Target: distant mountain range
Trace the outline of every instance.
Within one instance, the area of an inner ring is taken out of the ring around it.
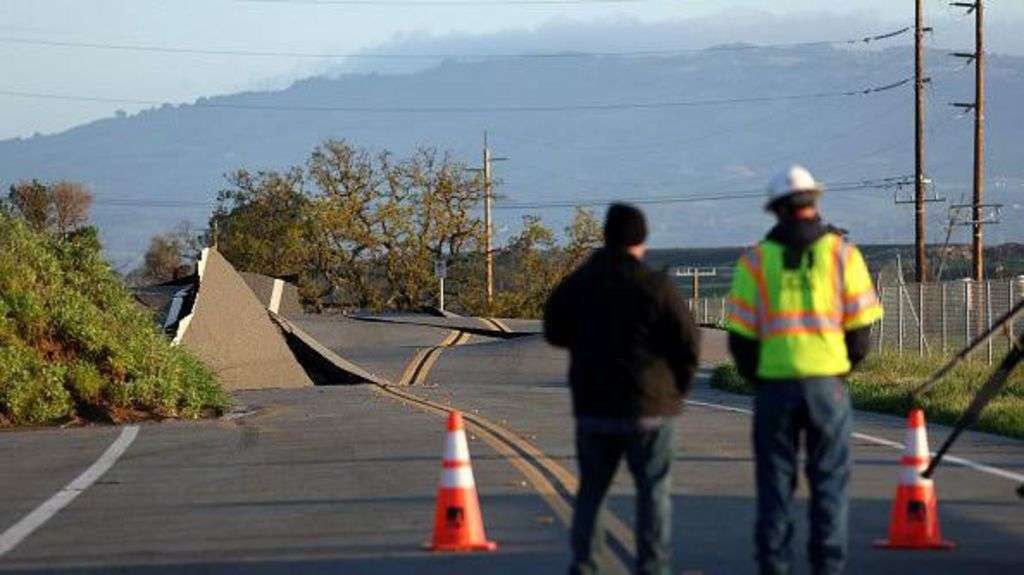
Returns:
[[[496,166],[504,202],[593,201],[604,199],[728,195],[759,190],[775,170],[791,162],[802,162],[837,189],[855,181],[912,174],[912,86],[908,84],[878,93],[840,96],[830,94],[886,86],[911,75],[911,52],[905,48],[871,51],[815,46],[776,48],[725,46],[675,56],[550,58],[444,62],[435,67],[407,74],[355,74],[307,79],[281,91],[244,93],[200,99],[195,105],[166,105],[130,116],[121,114],[55,134],[0,142],[0,181],[66,178],[87,182],[98,198],[93,213],[111,257],[123,266],[137,259],[149,237],[185,218],[204,226],[223,174],[236,168],[279,169],[304,160],[315,145],[326,138],[345,138],[360,146],[405,154],[421,143],[450,151],[473,166],[479,163],[482,133],[488,129],[494,154],[510,158]],[[987,230],[989,242],[1019,240],[1024,226],[1024,58],[993,55],[988,61],[988,200],[1003,203],[1003,223]],[[937,193],[955,201],[970,193],[972,121],[947,104],[973,98],[973,75],[944,52],[929,52],[928,163]],[[768,222],[756,197],[731,200],[651,204],[652,243],[662,247],[744,245],[760,235]],[[860,243],[901,243],[913,238],[911,209],[893,204],[893,190],[835,191],[826,201],[827,216]],[[944,240],[945,204],[929,204],[931,242]],[[499,238],[515,230],[523,210],[498,210]],[[570,209],[533,209],[557,229],[565,225]],[[966,238],[958,227],[953,240]]]

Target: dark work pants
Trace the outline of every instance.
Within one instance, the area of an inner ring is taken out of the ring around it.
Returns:
[[[757,517],[755,539],[760,572],[764,574],[782,574],[790,572],[793,561],[793,497],[797,482],[797,469],[800,439],[803,434],[806,450],[805,471],[810,489],[808,557],[814,574],[834,574],[843,572],[847,550],[847,487],[850,475],[849,437],[851,432],[851,411],[848,393],[842,378],[827,377],[787,381],[761,381],[756,384],[753,442],[756,457]]]
[[[670,468],[673,457],[673,421],[669,419],[655,428],[627,433],[601,433],[578,428],[576,439],[580,478],[574,513],[571,538],[573,557],[570,574],[592,574],[598,572],[597,558],[603,550],[605,535],[601,519],[605,497],[623,454],[637,489],[636,519],[637,573],[667,575],[670,571],[670,533],[671,529]]]

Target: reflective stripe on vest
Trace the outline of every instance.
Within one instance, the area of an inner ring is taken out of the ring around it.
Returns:
[[[755,300],[757,319],[754,323],[754,327],[760,336],[763,322],[768,316],[770,310],[767,284],[764,276],[762,264],[763,260],[761,246],[757,245],[754,249],[742,258],[741,262],[746,268],[751,277],[754,279],[758,294]]]
[[[737,323],[756,333],[758,331],[758,315],[757,310],[744,302],[734,297],[730,296],[727,300],[727,313],[729,320]]]
[[[729,314],[736,320],[755,331],[761,339],[775,336],[799,333],[818,333],[842,331],[843,318],[846,313],[844,297],[844,274],[850,251],[849,245],[841,237],[833,235],[834,241],[829,283],[833,286],[833,309],[826,311],[802,310],[777,311],[772,304],[764,271],[764,254],[762,246],[758,245],[741,259],[741,265],[744,265],[757,286],[758,296],[755,300],[756,311],[735,298],[729,298]],[[858,300],[852,303],[851,310],[863,304]],[[862,307],[869,307],[872,303],[865,301]],[[871,290],[871,297],[875,293]]]
[[[807,247],[802,254],[799,268],[785,268],[785,247],[774,241],[762,242],[749,260],[749,273],[758,285],[756,308],[765,312],[757,314],[756,332],[761,342],[757,376],[766,379],[781,379],[839,375],[850,370],[844,336],[845,303],[858,303],[844,298],[847,283],[845,278],[852,248],[836,234],[827,234]]]
[[[848,295],[843,298],[843,312],[845,317],[854,317],[866,310],[880,305],[874,288],[870,288],[859,294]]]

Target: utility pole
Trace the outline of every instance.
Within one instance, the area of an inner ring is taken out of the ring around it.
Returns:
[[[492,304],[493,298],[493,262],[492,239],[492,197],[491,193],[492,185],[492,179],[491,154],[488,144],[487,132],[485,130],[483,145],[483,176],[484,198],[484,223],[486,274],[486,301],[489,308]]]
[[[928,197],[928,190],[932,183],[925,175],[925,145],[924,141],[925,115],[925,88],[930,79],[924,75],[924,44],[925,34],[933,30],[924,25],[924,0],[915,0],[915,91],[915,114],[914,159],[915,168],[913,199],[900,199],[898,190],[895,204],[914,204],[915,236],[915,282],[922,283],[928,279],[926,244],[926,203],[931,202],[943,201],[940,197]]]
[[[717,275],[717,268],[681,267],[677,267],[672,271],[672,275],[676,277],[688,277],[692,278],[692,312],[696,318],[700,297],[700,277],[712,277]]]
[[[984,260],[983,219],[982,215],[984,184],[984,73],[984,40],[983,35],[984,13],[983,0],[976,0],[975,5],[975,118],[974,173],[974,189],[972,217],[974,221],[972,246],[973,256],[973,277],[975,281],[984,281]]]
[[[489,306],[493,303],[494,284],[493,280],[492,215],[493,194],[492,163],[498,161],[507,161],[508,157],[492,157],[488,142],[488,135],[485,130],[483,141],[482,167],[470,170],[482,173],[484,200],[484,247],[486,266],[486,276],[485,280],[487,305]]]
[[[983,0],[976,0],[972,2],[952,2],[952,6],[967,8],[969,15],[972,11],[975,16],[975,49],[973,53],[953,53],[954,56],[973,60],[975,64],[975,99],[973,103],[955,103],[958,108],[973,109],[975,115],[974,148],[973,197],[971,207],[972,247],[972,278],[976,281],[982,281],[984,277],[984,244],[983,227],[987,217],[985,211],[989,206],[984,205],[984,111],[985,107],[984,86],[985,73],[984,58],[984,9]]]
[[[915,276],[918,283],[926,282],[927,275],[926,244],[925,233],[925,186],[924,163],[924,82],[924,64],[923,43],[925,31],[923,21],[923,0],[916,0],[915,19],[915,229],[916,261]]]

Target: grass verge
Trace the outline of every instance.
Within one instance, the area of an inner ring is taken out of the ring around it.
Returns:
[[[127,290],[102,258],[94,229],[86,228],[65,239],[29,229],[22,221],[0,213],[0,427],[70,423],[88,421],[119,422],[153,418],[194,418],[224,411],[228,399],[211,371],[186,350],[171,346],[147,313],[135,304]]]
[[[909,406],[907,392],[941,366],[946,358],[900,356],[893,353],[871,355],[847,380],[854,407],[861,410],[900,415],[906,415]],[[944,378],[921,402],[929,421],[952,425],[960,416],[993,369],[981,362],[968,362],[960,365]],[[973,429],[1018,438],[1024,438],[1024,368],[1017,368],[1000,394],[987,405]],[[731,364],[722,364],[714,370],[711,377],[711,386],[717,389],[744,394],[753,394],[753,387],[736,370]]]

